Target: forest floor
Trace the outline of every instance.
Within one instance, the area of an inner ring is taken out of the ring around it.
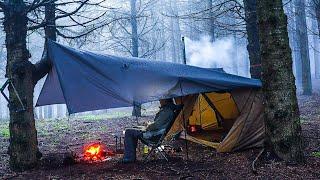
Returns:
[[[64,161],[65,154],[72,153],[80,153],[84,144],[98,140],[104,142],[110,149],[114,148],[115,140],[113,135],[117,133],[121,134],[124,128],[136,124],[135,119],[127,117],[107,119],[109,118],[90,118],[50,120],[38,120],[37,124],[39,147],[44,156],[41,162],[41,166],[33,170],[20,173],[10,171],[8,167],[8,156],[6,152],[8,145],[9,133],[7,129],[7,122],[0,122],[0,179],[110,179],[221,179],[316,179],[320,179],[320,95],[316,94],[310,97],[304,96],[298,96],[301,114],[303,135],[305,139],[306,146],[305,151],[306,160],[304,164],[300,165],[286,164],[282,162],[257,160],[256,170],[255,174],[251,168],[252,162],[261,149],[254,149],[241,152],[231,153],[219,153],[210,148],[204,147],[200,145],[189,143],[189,161],[184,160],[185,156],[185,148],[180,152],[174,152],[170,154],[170,161],[158,160],[154,160],[144,163],[140,161],[134,164],[122,164],[117,161],[121,158],[114,156],[111,160],[100,163],[93,164],[79,163],[70,165]],[[153,116],[148,116],[139,119],[139,122],[151,120]],[[183,142],[177,141],[174,146],[184,148]]]

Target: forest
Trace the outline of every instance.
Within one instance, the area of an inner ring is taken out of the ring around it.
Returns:
[[[0,0],[0,179],[202,179],[254,179],[261,178],[274,179],[320,179],[320,0],[96,0]],[[152,130],[165,118],[162,128]]]

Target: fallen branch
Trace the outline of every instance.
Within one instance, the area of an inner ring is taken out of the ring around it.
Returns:
[[[256,157],[252,163],[252,169],[253,173],[255,173],[256,175],[257,171],[255,167],[255,164],[256,162],[262,154],[263,153],[265,149],[263,148]]]
[[[183,179],[194,178],[194,176],[192,175],[187,175],[185,176],[179,177],[179,179]]]
[[[180,171],[175,169],[171,167],[169,169],[178,175],[182,174],[181,173]]]

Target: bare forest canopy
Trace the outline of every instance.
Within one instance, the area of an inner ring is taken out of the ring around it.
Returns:
[[[249,58],[247,50],[247,36],[245,24],[244,2],[235,0],[214,1],[190,0],[185,1],[175,0],[131,0],[136,2],[136,17],[138,57],[148,58],[154,60],[182,63],[183,57],[181,37],[186,37],[187,64],[210,68],[222,66],[227,72],[244,76],[249,76]],[[129,0],[87,0],[83,1],[56,0],[55,5],[55,29],[58,41],[81,49],[103,53],[125,56],[134,56],[133,48],[132,11]],[[43,27],[48,23],[45,19],[45,7],[37,8],[47,2],[28,1],[30,8],[28,15],[28,22],[27,47],[31,54],[31,61],[35,62],[40,59],[43,51],[45,32]],[[313,80],[320,77],[319,62],[319,35],[317,15],[314,7],[320,3],[316,0],[309,0],[305,6],[305,15],[308,38],[308,50],[310,62],[310,73]],[[301,73],[299,51],[299,38],[295,35],[302,24],[297,23],[298,19],[297,14],[300,7],[293,1],[288,0],[283,3],[288,19],[289,37],[294,60],[294,70],[297,80],[297,87],[301,90]],[[47,118],[64,117],[67,113],[63,104],[54,106],[35,108],[36,118]],[[5,33],[0,31],[0,62],[1,84],[5,81],[6,52],[5,43]],[[1,96],[0,103],[1,119],[8,119],[8,111],[5,99]],[[35,88],[34,98],[36,100],[43,83],[43,79]],[[314,83],[314,90],[320,88]]]

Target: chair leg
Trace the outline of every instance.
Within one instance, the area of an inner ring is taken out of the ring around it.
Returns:
[[[145,158],[144,157],[144,161],[148,160],[148,159],[153,152],[155,152],[155,150],[159,150],[158,151],[163,158],[167,161],[169,161],[166,155],[166,153],[164,153],[164,148],[163,148],[160,146],[156,147],[152,147],[152,148]]]
[[[153,152],[155,149],[153,146],[152,148],[145,158],[143,159],[146,160],[147,160]]]
[[[169,161],[168,158],[167,159],[165,152],[164,154],[164,150],[161,146],[157,147],[161,149],[159,150],[158,151],[163,158],[165,158],[166,161]]]

